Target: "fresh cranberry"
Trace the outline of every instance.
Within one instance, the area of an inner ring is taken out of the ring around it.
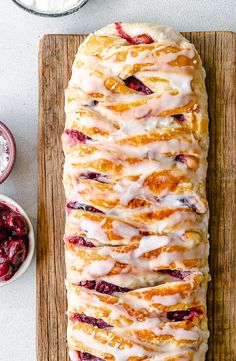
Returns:
[[[97,291],[97,292],[110,295],[116,292],[120,292],[122,293],[129,292],[130,290],[130,289],[122,287],[109,283],[105,281],[99,280],[97,281],[94,280],[90,281],[81,281],[79,285],[88,289]]]
[[[65,131],[65,135],[66,133],[74,143],[86,143],[87,140],[91,140],[91,138],[85,135],[85,134],[74,129],[66,129]]]
[[[11,214],[11,211],[6,209],[6,210],[1,211],[0,216],[3,223],[1,224],[5,224],[6,219],[9,214],[10,212]]]
[[[3,211],[8,211],[9,213],[10,209],[6,204],[1,202],[0,205],[0,213],[5,212]]]
[[[5,221],[2,219],[4,218],[0,218],[0,232],[5,226]],[[0,216],[1,217],[1,213]]]
[[[9,237],[8,239],[3,242],[0,248],[1,249],[2,249],[4,253],[7,253],[7,251],[9,247],[11,240]]]
[[[20,215],[17,210],[11,208],[3,203],[0,203],[0,280],[9,280],[18,269],[25,259],[27,255],[27,246],[29,241],[27,236],[28,232],[28,226],[26,221],[23,216]]]
[[[0,227],[0,244],[2,244],[8,237],[8,235],[6,229],[1,229]]]
[[[77,352],[77,356],[79,360],[80,361],[105,361],[103,360],[102,359],[95,356],[89,353],[78,351]]]
[[[113,326],[105,322],[104,320],[96,318],[82,314],[74,313],[71,319],[74,322],[80,322],[90,324],[101,329],[113,327]]]
[[[19,236],[23,236],[27,234],[28,232],[28,227],[26,222],[23,217],[19,214],[11,212],[6,218],[5,224],[6,222],[6,228],[10,229],[15,232],[16,235]]]
[[[202,310],[194,308],[191,309],[178,311],[173,311],[167,312],[167,318],[172,321],[176,322],[180,321],[187,320],[193,321],[194,318],[199,316],[203,314]]]
[[[95,247],[95,245],[90,241],[89,241],[83,237],[77,236],[73,236],[75,237],[71,237],[67,238],[67,241],[72,244],[82,247]]]
[[[142,82],[140,80],[133,76],[127,77],[124,81],[127,87],[128,87],[135,90],[135,91],[140,92],[144,94],[148,95],[153,93],[153,91],[149,88]]]
[[[77,202],[71,202],[67,203],[67,208],[72,209],[82,209],[82,210],[94,213],[103,213],[102,211],[92,206],[84,204]]]
[[[1,264],[7,261],[8,259],[3,246],[1,246],[0,249],[0,264]]]
[[[161,272],[171,275],[174,278],[181,280],[183,280],[191,274],[191,272],[189,271],[172,270],[171,270],[166,270]]]
[[[6,261],[1,263],[0,264],[0,280],[2,281],[6,281],[8,280],[13,276],[14,272],[13,266],[8,262]]]
[[[115,25],[117,31],[120,37],[126,40],[131,44],[135,45],[142,44],[149,44],[154,43],[154,41],[150,35],[146,34],[141,34],[137,36],[133,37],[132,37],[125,32],[122,27],[121,22],[116,22]]]
[[[27,252],[26,246],[23,240],[14,240],[10,242],[6,248],[6,253],[9,261],[16,267],[17,267],[25,260]]]
[[[173,118],[176,118],[179,122],[183,122],[187,120],[186,119],[183,114],[177,114],[173,116],[175,117]]]

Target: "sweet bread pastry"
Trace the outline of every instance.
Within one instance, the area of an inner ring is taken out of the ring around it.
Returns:
[[[66,284],[68,299],[68,346],[71,360],[139,361],[143,360],[166,361],[204,361],[207,349],[208,329],[207,325],[206,298],[208,276],[208,206],[205,187],[207,166],[208,132],[207,97],[205,87],[205,73],[199,56],[193,45],[177,32],[166,26],[147,24],[114,23],[90,35],[79,48],[74,63],[65,101],[66,123],[62,138],[65,161],[63,179],[66,197],[65,253],[66,257]]]

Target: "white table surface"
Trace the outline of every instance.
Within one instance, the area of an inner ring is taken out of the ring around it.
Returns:
[[[88,4],[78,12],[70,16],[54,19],[37,17],[29,14],[16,7],[11,0],[0,0],[0,117],[12,130],[16,139],[18,155],[14,170],[6,182],[0,186],[0,192],[10,196],[23,206],[36,227],[37,207],[37,114],[38,94],[37,63],[38,42],[41,36],[46,33],[88,33],[114,21],[143,21],[169,24],[179,30],[185,31],[204,30],[227,30],[236,31],[236,9],[235,0],[90,0]],[[36,361],[35,336],[36,338],[35,265],[35,260],[29,269],[18,281],[6,287],[0,289],[0,361]]]

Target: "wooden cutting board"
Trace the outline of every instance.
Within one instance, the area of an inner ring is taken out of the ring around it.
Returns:
[[[210,335],[208,361],[236,361],[236,90],[236,34],[229,32],[195,32],[183,34],[194,43],[199,51],[207,73],[207,87],[209,98],[210,132],[209,168],[208,175],[208,198],[211,212],[210,225],[211,244],[210,263],[212,281],[209,285],[208,300],[208,308]],[[62,184],[62,167],[64,162],[61,144],[61,136],[64,125],[64,92],[71,74],[71,68],[75,53],[85,35],[47,35],[41,38],[39,56],[39,77],[40,83],[39,118],[38,175],[38,219],[37,274],[37,353],[38,361],[68,361],[66,347],[66,298],[64,284],[65,273],[63,240],[64,224],[64,192]]]

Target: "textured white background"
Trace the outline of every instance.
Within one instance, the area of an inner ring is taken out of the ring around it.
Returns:
[[[99,28],[108,23],[119,20],[128,21],[143,21],[169,24],[179,30],[185,31],[198,30],[229,30],[236,31],[236,5],[235,0],[92,0],[82,9],[73,15],[67,17],[54,19],[37,17],[24,12],[13,4],[11,0],[0,0],[0,117],[13,131],[17,144],[18,155],[14,171],[4,185],[0,185],[0,192],[12,197],[24,207],[36,226],[37,202],[37,108],[38,99],[37,88],[37,59],[38,43],[41,36],[46,33],[87,33]],[[36,361],[35,340],[35,263],[34,261],[27,273],[19,280],[11,285],[0,289],[0,361]]]

